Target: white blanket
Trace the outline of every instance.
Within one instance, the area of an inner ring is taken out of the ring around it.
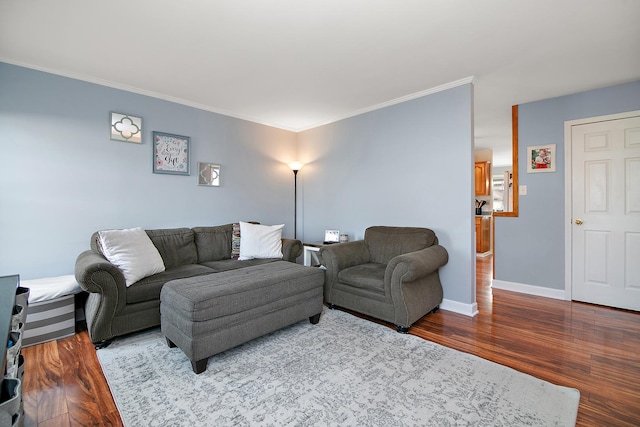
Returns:
[[[65,276],[28,280],[20,280],[20,286],[31,289],[30,290],[28,302],[33,303],[47,301],[64,296],[82,292],[82,289],[77,282],[74,275],[65,275]]]

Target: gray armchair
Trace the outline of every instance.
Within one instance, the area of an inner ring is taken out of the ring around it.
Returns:
[[[443,298],[443,292],[439,276],[439,268],[448,262],[448,253],[439,243],[435,233],[428,228],[374,226],[366,229],[363,240],[324,246],[319,251],[320,258],[326,269],[324,289],[324,297],[330,308],[341,307],[374,317],[395,324],[398,332],[406,333],[412,324],[426,314],[437,310]]]

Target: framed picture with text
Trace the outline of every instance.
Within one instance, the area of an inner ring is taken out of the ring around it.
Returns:
[[[176,135],[154,131],[152,134],[153,144],[153,173],[184,175],[190,175],[189,163],[190,147],[190,138],[185,136]]]

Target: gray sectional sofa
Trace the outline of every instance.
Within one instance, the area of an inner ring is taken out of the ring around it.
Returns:
[[[127,287],[122,271],[106,259],[99,247],[97,233],[92,234],[90,242],[91,249],[80,254],[76,260],[75,271],[76,279],[82,288],[89,293],[85,308],[86,321],[90,338],[98,347],[108,344],[112,338],[133,332],[160,325],[160,293],[164,284],[172,280],[192,277],[243,268],[276,261],[279,259],[254,259],[242,261],[231,258],[232,251],[233,223],[219,226],[150,230],[145,230],[160,254],[165,266],[165,271],[145,278]],[[301,241],[293,239],[282,239],[282,260],[293,262],[301,255],[303,249]]]

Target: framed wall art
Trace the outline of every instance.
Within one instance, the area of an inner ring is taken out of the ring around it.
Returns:
[[[110,117],[110,139],[113,140],[142,144],[142,118],[120,113],[111,112]]]
[[[152,134],[153,138],[153,173],[188,175],[190,174],[189,166],[190,144],[190,137],[158,132],[154,131]]]
[[[527,173],[551,172],[555,172],[556,168],[556,144],[547,144],[549,145],[531,146],[527,146]]]
[[[204,163],[198,162],[198,185],[203,186],[220,186],[220,165],[216,164],[208,163]]]

